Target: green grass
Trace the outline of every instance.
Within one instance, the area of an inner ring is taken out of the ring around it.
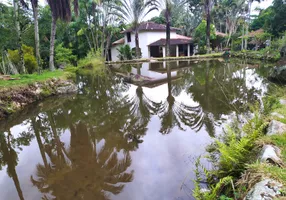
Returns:
[[[40,75],[36,74],[38,73],[33,74],[15,75],[10,76],[13,78],[19,78],[19,80],[0,80],[0,89],[5,88],[7,88],[17,86],[21,86],[36,82],[40,82],[45,81],[52,78],[64,78],[66,77],[66,73],[63,71],[57,70],[52,72],[50,71],[45,71]]]
[[[256,163],[251,165],[248,167],[259,173],[265,174],[264,175],[277,180],[283,184],[285,187],[286,185],[286,169],[285,167],[283,168],[269,164],[261,163]],[[278,147],[281,151],[281,158],[284,164],[286,163],[286,134],[281,134],[283,135],[278,135],[268,136],[262,137],[258,142],[258,143],[267,144],[272,144]]]

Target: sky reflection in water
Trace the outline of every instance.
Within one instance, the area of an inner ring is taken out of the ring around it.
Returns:
[[[247,104],[259,100],[267,90],[268,83],[263,76],[268,69],[258,65],[248,65],[240,60],[216,60],[212,61],[191,62],[185,61],[166,63],[146,63],[130,66],[112,66],[116,71],[125,74],[130,73],[139,74],[149,78],[150,82],[125,83],[120,76],[94,77],[77,77],[80,83],[80,91],[78,95],[57,97],[48,99],[40,103],[32,105],[17,115],[1,123],[0,146],[0,199],[20,199],[37,200],[42,198],[47,199],[125,199],[139,200],[160,199],[192,199],[191,195],[194,161],[197,157],[205,153],[205,146],[210,143],[215,136],[220,133],[224,124],[229,117],[242,114],[248,111]]]

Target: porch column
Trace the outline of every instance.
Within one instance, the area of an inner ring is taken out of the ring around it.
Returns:
[[[179,57],[179,47],[180,46],[176,45],[176,57]]]
[[[148,46],[148,58],[151,58],[150,50],[150,46]]]
[[[187,55],[189,58],[190,54],[190,44],[188,44],[187,47],[188,47],[187,51]]]
[[[163,53],[163,57],[166,57],[166,49],[164,45],[162,48]]]

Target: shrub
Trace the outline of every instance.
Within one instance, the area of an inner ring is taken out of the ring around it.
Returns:
[[[118,58],[121,60],[132,60],[135,56],[134,51],[132,51],[129,45],[123,45],[118,48],[117,49],[119,53]]]
[[[78,64],[79,70],[77,70],[79,73],[84,74],[87,72],[89,75],[91,73],[99,75],[103,74],[105,68],[104,59],[101,57],[95,56],[94,53],[90,52],[86,57],[86,58],[79,60]],[[89,70],[90,71],[87,71],[85,70]]]
[[[35,48],[24,45],[23,46],[24,60],[26,69],[29,74],[31,74],[37,70],[38,68],[36,58],[34,55],[34,49]],[[8,50],[8,53],[12,63],[19,69],[20,57],[18,50]]]
[[[66,65],[69,64],[74,64],[76,61],[76,56],[72,54],[72,49],[70,49],[63,47],[63,43],[60,43],[60,44],[56,46],[55,51],[55,60],[57,65],[61,65],[62,64]]]

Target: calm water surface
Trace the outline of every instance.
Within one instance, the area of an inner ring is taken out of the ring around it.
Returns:
[[[249,65],[240,60],[217,60],[213,61],[190,62],[185,61],[166,63],[145,63],[138,65],[112,66],[113,70],[112,75],[100,78],[89,76],[78,77],[79,93],[76,95],[51,98],[44,101],[30,106],[22,112],[0,123],[0,200],[32,200],[47,199],[70,200],[102,200],[106,199],[125,200],[179,200],[192,199],[194,160],[199,156],[205,154],[205,147],[219,134],[229,118],[240,115],[247,112],[247,104],[257,101],[264,95],[267,90],[268,84],[263,75],[268,70],[260,64]],[[127,78],[122,78],[123,74],[137,74],[131,84],[126,82]]]

